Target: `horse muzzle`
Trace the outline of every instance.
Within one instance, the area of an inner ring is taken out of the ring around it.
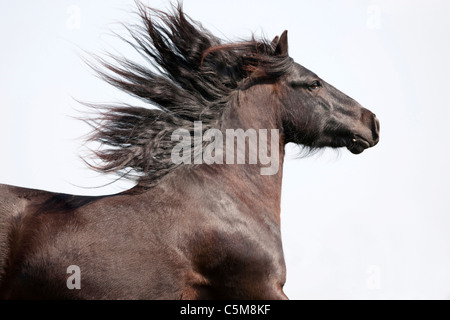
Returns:
[[[348,150],[354,154],[358,154],[362,153],[366,149],[375,146],[379,141],[380,123],[375,114],[374,114],[368,110],[364,110],[361,118],[362,122],[362,127],[358,132],[353,134],[348,140],[346,146]]]

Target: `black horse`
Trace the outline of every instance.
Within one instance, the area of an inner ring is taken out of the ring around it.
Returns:
[[[94,152],[97,162],[88,161],[92,167],[103,172],[116,172],[125,177],[138,180],[135,188],[120,194],[96,197],[59,194],[4,185],[0,185],[0,297],[4,299],[54,298],[73,299],[286,299],[283,289],[286,274],[280,231],[280,204],[284,145],[292,142],[313,150],[324,147],[346,147],[356,155],[379,141],[379,123],[375,115],[290,58],[286,31],[272,41],[250,39],[246,42],[225,43],[186,16],[179,7],[168,14],[138,5],[142,25],[128,28],[131,36],[127,41],[149,62],[147,66],[116,56],[113,63],[98,57],[96,69],[107,82],[151,104],[151,109],[123,105],[95,106],[99,116],[88,121],[95,127],[91,139],[102,146]],[[230,141],[244,140],[244,155],[238,163],[197,161],[200,154],[216,157],[240,149],[234,146],[221,149],[221,137],[231,133],[236,133]],[[257,148],[264,147],[277,166],[272,172],[262,174],[269,164],[253,154],[251,129],[260,137],[267,134],[266,140],[258,140]],[[181,162],[174,161],[175,149],[181,145],[193,151]],[[173,133],[181,130],[192,135],[193,139],[187,140]],[[202,140],[196,135],[194,122],[201,123]],[[208,130],[213,133],[209,139],[205,138]],[[262,144],[275,138],[277,143]]]

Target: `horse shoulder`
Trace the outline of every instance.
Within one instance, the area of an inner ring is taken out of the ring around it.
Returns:
[[[191,259],[198,278],[202,280],[198,285],[200,298],[239,299],[286,299],[282,289],[286,276],[284,259],[281,244],[281,239],[277,233],[266,232],[265,227],[253,221],[236,220],[234,225],[230,224],[231,220],[227,222],[214,223],[214,219],[209,219],[208,223],[203,225],[199,224],[197,231],[190,234],[186,244],[191,252]]]

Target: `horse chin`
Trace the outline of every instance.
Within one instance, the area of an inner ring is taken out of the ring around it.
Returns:
[[[354,154],[359,154],[363,152],[366,149],[370,147],[371,147],[370,143],[363,138],[359,136],[356,136],[356,137],[349,139],[349,140],[346,146],[349,151]]]
[[[356,146],[352,147],[347,147],[347,148],[350,152],[354,154],[358,154],[362,153],[365,149],[365,148],[359,146]]]

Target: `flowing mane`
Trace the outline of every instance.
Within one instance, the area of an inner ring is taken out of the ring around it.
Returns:
[[[181,6],[174,7],[170,14],[138,5],[138,14],[141,20],[141,24],[126,27],[131,36],[131,40],[123,39],[145,58],[149,65],[141,65],[122,57],[112,56],[113,64],[98,56],[95,64],[90,64],[101,77],[110,84],[150,104],[153,108],[144,108],[127,105],[93,106],[100,115],[88,121],[94,129],[89,141],[99,142],[101,147],[92,154],[101,164],[87,163],[93,168],[101,172],[115,172],[127,178],[136,179],[140,186],[153,186],[161,178],[178,166],[171,161],[170,155],[174,144],[171,140],[171,133],[178,127],[193,131],[193,121],[202,121],[203,129],[220,128],[221,115],[228,104],[233,91],[261,79],[276,79],[287,71],[292,64],[292,59],[286,54],[281,55],[276,52],[276,39],[271,43],[265,39],[244,41],[235,43],[225,43],[183,13]]]

